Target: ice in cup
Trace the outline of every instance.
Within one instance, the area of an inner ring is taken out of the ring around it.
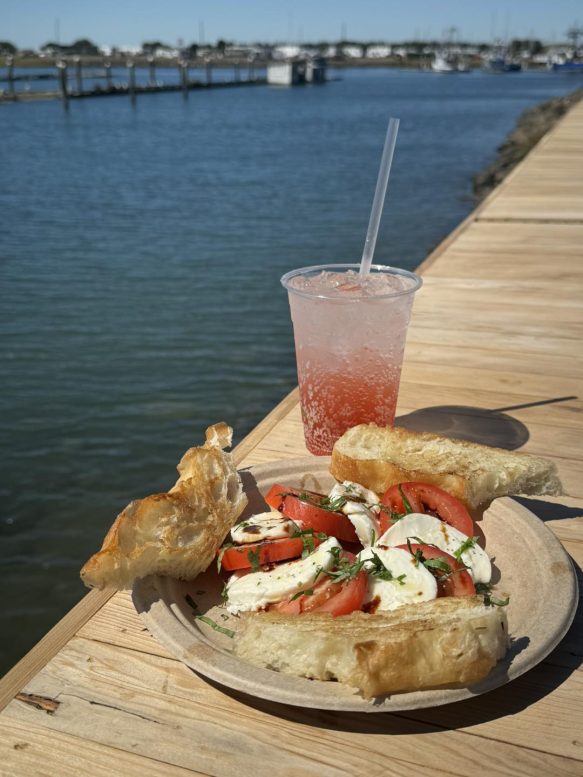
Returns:
[[[414,296],[423,281],[413,273],[384,265],[372,265],[370,273],[363,280],[359,275],[359,264],[332,264],[302,268],[288,273],[280,280],[288,292],[294,332],[301,406],[306,446],[315,455],[330,454],[335,441],[349,428],[361,423],[375,422],[380,425],[392,425],[394,421],[406,334]]]

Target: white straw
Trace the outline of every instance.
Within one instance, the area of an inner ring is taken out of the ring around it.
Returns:
[[[399,119],[390,118],[384,145],[374,198],[360,267],[360,278],[368,276],[372,262],[388,183],[397,136],[399,125]]]

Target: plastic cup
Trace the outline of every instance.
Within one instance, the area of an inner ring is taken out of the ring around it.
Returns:
[[[366,280],[359,277],[360,264],[331,264],[307,267],[289,272],[280,279],[288,293],[294,332],[299,388],[306,446],[315,455],[329,455],[335,442],[349,427],[372,422],[386,427],[394,422],[406,335],[414,296],[423,281],[413,273],[388,266],[372,265]]]

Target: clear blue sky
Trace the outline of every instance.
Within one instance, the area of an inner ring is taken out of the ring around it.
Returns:
[[[159,3],[148,0],[0,0],[0,39],[11,41],[20,47],[36,47],[55,38],[58,31],[61,43],[87,36],[100,45],[137,45],[146,40],[158,39],[174,45],[180,37],[186,43],[203,41],[215,43],[218,38],[246,42],[338,40],[344,30],[348,38],[360,40],[375,39],[395,41],[417,37],[440,39],[447,27],[456,26],[463,40],[490,40],[494,37],[536,37],[548,42],[565,40],[565,30],[576,21],[583,23],[583,3],[579,0],[208,0],[165,0]]]

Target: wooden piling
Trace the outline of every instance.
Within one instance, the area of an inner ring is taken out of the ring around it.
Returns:
[[[128,72],[128,88],[132,103],[135,103],[136,99],[136,94],[135,71],[135,64],[132,60],[127,62]]]
[[[206,82],[209,86],[212,82],[212,65],[210,60],[206,58],[205,62],[206,76]]]
[[[109,91],[111,91],[113,87],[112,80],[112,75],[111,71],[112,67],[111,62],[107,61],[104,64],[106,84]]]
[[[81,94],[83,90],[82,71],[82,64],[80,56],[76,56],[74,60],[75,64],[76,83],[77,89],[77,93]]]
[[[59,84],[64,107],[67,111],[69,106],[68,87],[67,63],[63,60],[61,60],[56,63]]]
[[[11,56],[7,56],[6,60],[8,87],[9,94],[13,97],[15,96],[14,66],[14,58]]]
[[[183,59],[178,61],[180,85],[181,85],[183,97],[186,99],[188,96],[188,89],[189,85],[188,80],[188,62]]]
[[[240,68],[238,64],[234,64],[234,81],[239,83],[240,79]]]
[[[156,86],[156,71],[155,58],[152,56],[148,57],[149,75],[149,82],[151,86]]]

